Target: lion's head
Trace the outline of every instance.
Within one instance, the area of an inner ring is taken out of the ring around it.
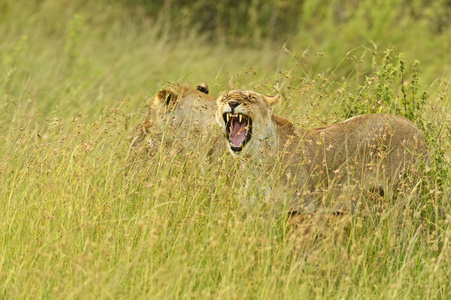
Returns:
[[[150,102],[151,110],[149,118],[149,122],[169,122],[171,126],[178,128],[185,127],[193,127],[194,130],[202,131],[212,124],[214,124],[214,112],[216,108],[216,99],[208,94],[208,86],[205,82],[193,89],[187,86],[175,86],[165,89],[160,90],[153,98]]]
[[[276,146],[277,142],[275,138],[276,130],[272,117],[272,107],[279,102],[280,96],[265,96],[257,92],[246,90],[232,90],[221,96],[217,99],[218,108],[216,112],[216,121],[220,126],[227,140],[227,147],[233,155],[252,155],[261,149],[262,143],[271,146]]]
[[[214,113],[216,109],[216,99],[208,94],[209,90],[207,83],[203,83],[195,88],[191,88],[187,86],[174,86],[160,90],[150,101],[147,115],[135,134],[132,142],[132,146],[139,145],[142,141],[147,140],[147,146],[154,147],[163,136],[165,141],[178,140],[181,144],[185,145],[196,143],[204,136],[208,134],[211,127],[215,125]]]

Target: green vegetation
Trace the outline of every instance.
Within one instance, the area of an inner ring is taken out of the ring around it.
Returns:
[[[209,1],[163,1],[160,5],[150,1],[47,1],[4,0],[0,2],[0,258],[0,297],[6,299],[29,298],[296,298],[450,298],[451,236],[450,164],[451,102],[449,97],[451,40],[449,1],[386,1],[377,5],[369,1],[226,1],[216,5]],[[303,128],[329,124],[356,114],[375,112],[396,112],[413,120],[425,132],[430,148],[430,160],[418,195],[407,194],[340,218],[314,216],[297,228],[290,227],[285,213],[277,207],[287,195],[273,194],[262,197],[265,178],[258,178],[243,190],[247,176],[240,167],[221,161],[206,163],[205,153],[173,153],[165,147],[152,159],[132,160],[127,156],[130,134],[146,113],[148,99],[160,88],[179,81],[194,85],[207,80],[214,96],[230,88],[249,88],[268,94],[280,93],[284,100],[276,112],[292,119]]]

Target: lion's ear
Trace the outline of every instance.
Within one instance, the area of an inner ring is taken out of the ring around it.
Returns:
[[[272,107],[277,104],[279,103],[280,99],[280,95],[275,95],[277,96],[264,96],[265,101],[268,106],[268,107]]]
[[[174,101],[177,99],[177,95],[171,91],[167,90],[162,90],[158,92],[157,97],[159,101],[157,102],[162,103],[167,106],[168,106]]]
[[[207,83],[205,82],[201,83],[200,85],[196,86],[196,88],[197,90],[206,94],[210,93],[209,92],[209,87]]]

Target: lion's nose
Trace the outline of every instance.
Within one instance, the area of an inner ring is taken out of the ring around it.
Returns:
[[[230,107],[232,110],[233,111],[235,107],[236,107],[241,104],[239,103],[241,102],[235,101],[228,101],[228,103]]]

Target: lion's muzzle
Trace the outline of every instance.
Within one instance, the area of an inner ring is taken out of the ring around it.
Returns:
[[[232,151],[236,152],[240,152],[243,148],[250,140],[252,136],[252,119],[244,114],[238,113],[231,113],[227,112],[223,114],[223,118],[226,125],[226,136],[228,140]]]

